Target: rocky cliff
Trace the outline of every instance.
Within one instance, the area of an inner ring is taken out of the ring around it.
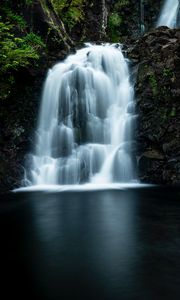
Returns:
[[[136,93],[138,120],[137,136],[138,146],[138,164],[139,176],[142,181],[154,183],[173,184],[180,184],[180,30],[172,30],[165,27],[161,27],[144,35],[136,44],[131,53],[132,59],[137,66],[137,79],[135,87]]]

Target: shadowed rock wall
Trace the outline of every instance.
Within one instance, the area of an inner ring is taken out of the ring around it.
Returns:
[[[172,30],[165,27],[161,27],[144,35],[138,42],[130,54],[136,64],[138,61],[137,80],[135,88],[136,92],[138,120],[137,136],[138,146],[138,162],[139,176],[142,181],[155,183],[172,184],[180,184],[180,30]]]

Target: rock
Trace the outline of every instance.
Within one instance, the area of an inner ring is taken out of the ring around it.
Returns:
[[[132,58],[136,57],[139,61],[137,72],[137,81],[135,87],[135,91],[137,99],[138,127],[136,134],[138,145],[137,156],[140,157],[139,162],[139,176],[142,181],[169,184],[179,184],[180,178],[179,158],[180,152],[180,108],[179,104],[180,94],[180,53],[179,49],[180,41],[180,29],[173,30],[166,27],[160,27],[144,35],[131,50],[129,54]]]
[[[147,158],[158,160],[164,160],[165,158],[164,154],[157,150],[153,149],[154,150],[150,150],[143,153],[143,156]]]
[[[138,174],[142,182],[154,183],[159,184],[163,183],[163,179],[161,175],[160,177],[162,167],[164,162],[165,161],[157,159],[150,157],[149,157],[143,154],[140,158],[138,162]]]

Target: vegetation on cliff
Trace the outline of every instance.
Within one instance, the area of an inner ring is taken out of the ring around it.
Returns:
[[[0,89],[0,99],[4,100],[9,97],[12,91],[15,81],[16,72],[22,68],[26,68],[30,65],[36,66],[39,59],[42,51],[46,47],[41,37],[30,28],[28,28],[28,25],[22,15],[18,14],[12,9],[10,1],[8,1],[1,7],[0,28],[0,74],[1,78]]]
[[[65,0],[61,1],[57,0],[25,0],[21,1],[3,0],[0,9],[0,75],[2,79],[0,85],[0,100],[4,100],[10,97],[13,97],[14,89],[16,85],[16,78],[25,69],[29,72],[35,72],[44,65],[44,60],[46,60],[46,69],[48,66],[48,60],[52,61],[51,56],[56,55],[56,59],[62,56],[63,51],[67,53],[76,45],[87,39],[88,34],[92,29],[95,38],[95,33],[88,22],[94,14],[99,13],[102,4],[97,4],[93,1],[77,0]],[[89,10],[96,11],[89,15]],[[97,32],[100,31],[97,25]]]

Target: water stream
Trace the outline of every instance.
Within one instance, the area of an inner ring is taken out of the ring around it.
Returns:
[[[164,3],[163,7],[161,12],[157,23],[157,27],[162,26],[166,26],[170,28],[177,28],[178,24],[178,20],[179,6],[179,0],[166,0]]]
[[[35,150],[32,156],[32,162],[30,176],[25,180],[30,185],[66,185],[86,183],[101,184],[105,184],[117,182],[134,182],[136,179],[133,162],[132,149],[133,138],[132,135],[132,128],[136,118],[134,110],[134,90],[133,85],[130,80],[130,76],[128,68],[128,61],[124,56],[121,48],[114,45],[89,45],[84,48],[71,55],[63,62],[56,64],[48,73],[43,92],[42,101],[39,117]]]
[[[144,1],[142,0],[139,1],[140,16],[140,33],[142,36],[145,32],[145,16],[144,5]]]

